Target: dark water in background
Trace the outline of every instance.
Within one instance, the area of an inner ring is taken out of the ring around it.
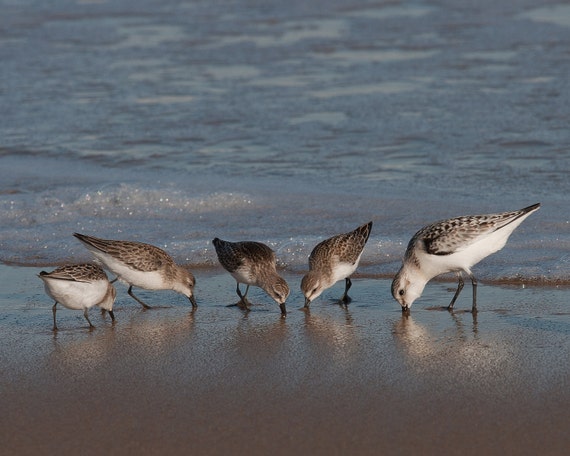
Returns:
[[[178,261],[198,265],[216,264],[210,240],[216,236],[231,240],[254,239],[270,243],[278,252],[282,264],[293,271],[303,271],[309,251],[322,238],[348,230],[371,219],[376,223],[360,271],[388,276],[396,271],[408,239],[425,223],[457,215],[513,210],[541,201],[544,207],[522,224],[502,252],[483,261],[475,270],[481,279],[529,279],[570,282],[570,89],[570,5],[531,1],[477,1],[373,2],[359,1],[84,1],[0,1],[0,261],[36,266],[90,258],[71,236],[75,230],[110,238],[139,240],[165,247]]]

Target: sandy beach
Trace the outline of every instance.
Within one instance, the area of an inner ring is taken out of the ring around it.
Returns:
[[[35,275],[40,269],[2,266],[0,321],[1,402],[0,435],[4,454],[256,454],[565,454],[569,446],[570,393],[568,389],[570,350],[570,313],[567,308],[569,289],[518,286],[502,287],[480,284],[478,316],[470,314],[471,287],[466,287],[453,314],[439,309],[451,296],[452,283],[432,282],[406,318],[389,294],[390,280],[360,277],[353,280],[352,303],[345,310],[333,301],[343,290],[338,284],[313,303],[309,314],[303,311],[298,275],[284,274],[292,288],[286,319],[281,318],[279,308],[258,289],[250,292],[254,308],[249,314],[225,306],[236,300],[233,278],[218,269],[196,271],[198,308],[194,313],[185,299],[173,293],[139,293],[157,307],[146,312],[126,294],[126,287],[118,285],[115,326],[93,309],[91,315],[96,329],[90,332],[81,312],[58,311],[59,333],[51,332],[51,303]]]
[[[478,455],[570,455],[570,178],[570,89],[570,6],[569,2],[384,1],[156,1],[54,0],[47,2],[2,2],[0,21],[0,139],[0,455],[297,455]],[[196,274],[196,311],[185,296],[168,291],[134,293],[154,308],[145,310],[117,283],[116,322],[91,308],[92,332],[81,311],[57,310],[58,333],[52,332],[52,302],[36,274],[63,264],[93,261],[92,254],[71,235],[76,232],[105,239],[139,241],[159,247]],[[519,226],[503,249],[476,264],[479,313],[472,315],[470,279],[451,313],[445,310],[457,285],[451,276],[431,281],[406,317],[390,294],[390,285],[414,232],[434,222],[461,216],[510,212],[539,203],[542,208]],[[250,289],[251,313],[227,305],[237,301],[235,280],[221,268],[212,242],[215,237],[231,241],[259,241],[273,249],[291,289],[285,318],[272,300],[259,289]],[[310,253],[319,242],[371,221],[373,227],[350,291],[353,301],[346,309],[338,305],[343,283],[326,290],[304,313],[300,284]]]

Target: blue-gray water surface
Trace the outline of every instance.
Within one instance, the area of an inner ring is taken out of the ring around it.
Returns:
[[[166,248],[178,261],[199,267],[216,264],[211,239],[216,236],[230,240],[253,239],[269,243],[278,253],[281,265],[295,272],[306,268],[306,257],[317,241],[374,219],[375,225],[360,268],[363,272],[387,276],[396,272],[408,239],[425,223],[458,215],[506,211],[541,202],[543,206],[516,230],[505,249],[476,266],[477,276],[487,280],[532,280],[544,283],[570,282],[570,151],[570,58],[570,5],[548,1],[366,1],[128,1],[18,1],[0,0],[0,261],[37,266],[84,260],[90,257],[71,235],[75,230],[108,238],[141,240]]]

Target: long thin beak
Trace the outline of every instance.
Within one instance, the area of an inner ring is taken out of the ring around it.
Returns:
[[[195,308],[197,307],[197,303],[195,298],[194,295],[191,295],[189,298],[190,301],[194,309]]]
[[[305,302],[304,306],[305,308],[309,308],[309,306],[311,302],[312,301],[308,298],[305,298]]]
[[[280,309],[283,316],[287,314],[285,303],[281,303],[283,304],[279,304]]]
[[[111,310],[108,311],[108,312],[113,322],[115,321],[115,319],[114,312]]]

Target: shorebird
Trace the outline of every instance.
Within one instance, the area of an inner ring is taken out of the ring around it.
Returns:
[[[473,289],[472,311],[477,312],[476,295],[477,281],[471,270],[474,265],[489,255],[503,248],[512,232],[526,218],[540,207],[539,203],[520,210],[486,215],[463,216],[433,223],[419,230],[411,239],[406,250],[402,266],[393,281],[391,289],[393,296],[401,306],[403,311],[407,311],[415,300],[420,297],[425,286],[433,277],[449,272],[456,272],[458,276],[458,287],[447,309],[452,310],[456,300],[464,285],[462,274],[464,272],[471,278]]]
[[[198,307],[193,292],[195,284],[195,279],[191,272],[185,268],[176,264],[166,252],[155,246],[140,242],[116,240],[107,240],[81,234],[74,233],[75,237],[80,240],[105,267],[115,274],[117,279],[129,285],[128,294],[138,302],[146,309],[151,308],[132,292],[133,286],[149,290],[173,290],[189,298],[193,308]]]
[[[371,221],[348,233],[337,235],[321,242],[314,248],[309,257],[309,272],[302,278],[301,289],[305,297],[304,309],[308,309],[311,302],[319,296],[325,289],[329,288],[340,280],[345,279],[345,291],[340,301],[346,305],[350,300],[348,292],[352,284],[350,277],[358,266],[364,248],[370,234],[373,222]]]
[[[55,302],[52,308],[54,325],[52,330],[57,332],[56,315],[56,308],[58,303],[69,309],[78,310],[83,309],[85,318],[91,329],[95,327],[88,318],[88,310],[95,305],[108,312],[114,322],[113,306],[117,292],[109,281],[106,274],[99,266],[92,264],[77,264],[60,267],[51,272],[42,271],[37,275],[44,283],[45,291]]]
[[[250,241],[238,242],[230,242],[215,238],[212,242],[215,247],[219,262],[234,278],[237,283],[236,292],[240,298],[239,306],[249,311],[249,303],[247,296],[250,285],[260,287],[277,302],[283,315],[286,314],[285,302],[290,292],[288,284],[276,271],[276,256],[273,250],[263,243]],[[247,284],[246,290],[243,295],[240,289],[240,283]]]

